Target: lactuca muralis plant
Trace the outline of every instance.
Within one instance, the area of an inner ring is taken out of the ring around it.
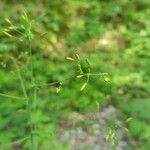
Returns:
[[[34,116],[38,110],[37,105],[38,101],[37,100],[38,95],[38,91],[41,87],[46,86],[58,85],[56,88],[56,92],[58,93],[62,87],[63,83],[69,78],[62,80],[64,81],[58,81],[41,85],[37,84],[34,72],[34,67],[35,63],[32,50],[32,44],[34,43],[34,39],[36,35],[33,32],[32,27],[33,29],[34,20],[31,20],[26,11],[25,10],[21,21],[21,25],[17,26],[12,23],[9,19],[6,19],[6,21],[9,25],[8,27],[2,30],[3,34],[9,38],[13,38],[25,44],[28,48],[27,54],[26,54],[29,61],[29,69],[28,67],[30,74],[30,85],[27,84],[28,81],[26,81],[25,76],[21,70],[18,62],[18,58],[16,56],[10,55],[8,56],[9,58],[13,63],[17,72],[17,73],[20,83],[22,90],[23,95],[22,97],[18,97],[4,93],[0,93],[0,96],[3,96],[8,98],[17,99],[21,99],[26,101],[26,108],[28,115],[28,119],[30,131],[30,135],[22,139],[17,139],[19,140],[1,146],[3,147],[8,146],[20,143],[26,140],[30,140],[31,144],[30,145],[30,149],[33,150],[37,150],[39,146],[38,140],[39,136],[38,127],[38,123],[34,120]],[[79,79],[81,78],[85,78],[85,82],[83,84],[80,88],[80,92],[84,90],[88,84],[91,76],[95,76],[102,77],[106,82],[110,81],[107,73],[92,73],[90,63],[88,59],[81,59],[79,55],[80,54],[75,53],[73,57],[66,57],[67,60],[73,61],[76,64],[77,74],[74,76]],[[100,106],[97,100],[96,102],[96,103],[98,110]],[[26,90],[30,88],[30,91]],[[17,33],[18,34],[13,34],[13,33]],[[29,87],[26,86],[28,85]]]

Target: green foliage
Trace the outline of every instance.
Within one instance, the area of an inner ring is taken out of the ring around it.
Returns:
[[[26,89],[30,96],[32,95],[31,88],[31,78],[29,53],[28,40],[33,40],[31,43],[34,63],[33,67],[36,83],[40,89],[38,89],[37,105],[38,111],[32,115],[32,119],[39,124],[39,142],[43,149],[48,149],[50,145],[53,149],[71,149],[67,146],[58,144],[57,137],[57,133],[54,135],[60,120],[65,115],[74,111],[78,111],[82,112],[98,110],[110,103],[114,105],[123,112],[122,118],[134,118],[126,124],[129,130],[128,137],[131,141],[136,140],[143,144],[139,147],[131,145],[131,149],[144,150],[149,149],[150,130],[149,125],[150,120],[149,116],[150,108],[149,96],[150,90],[150,83],[149,79],[150,73],[150,48],[149,39],[150,31],[149,12],[150,4],[149,0],[117,0],[113,1],[107,0],[89,0],[85,1],[73,0],[53,0],[55,1],[42,0],[28,1],[4,0],[0,2],[0,41],[0,94],[0,115],[0,144],[4,145],[27,137],[30,133],[29,129],[28,114],[26,107],[27,103],[23,99],[22,89],[19,82],[15,65],[9,57],[14,57],[25,80],[27,81],[25,85]],[[89,70],[93,73],[108,72],[109,75],[89,76]],[[21,148],[29,149],[29,139],[20,144]],[[77,52],[83,58],[89,58],[91,64],[85,59],[79,60],[74,56]],[[58,81],[58,84],[54,84],[49,87],[48,83]],[[26,16],[30,15],[36,21],[32,21]],[[71,61],[65,60],[65,57],[74,58]],[[19,15],[24,13],[24,16],[21,20]],[[9,145],[4,148],[9,149],[13,146]],[[24,11],[24,7],[30,13],[28,14]],[[60,82],[66,80],[63,84]]]

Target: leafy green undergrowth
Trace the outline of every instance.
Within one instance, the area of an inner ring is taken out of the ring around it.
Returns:
[[[34,119],[39,123],[41,142],[44,146],[50,145],[57,146],[56,137],[52,134],[56,132],[59,121],[65,116],[73,111],[83,112],[96,110],[96,100],[102,108],[110,103],[122,111],[124,115],[122,119],[129,117],[134,119],[127,124],[129,131],[127,138],[132,141],[138,141],[134,144],[129,142],[132,149],[141,150],[149,150],[149,143],[150,133],[149,122],[150,102],[149,98],[150,86],[149,78],[150,74],[150,46],[149,42],[150,30],[150,23],[148,19],[150,14],[149,8],[150,4],[149,0],[122,0],[110,1],[101,0],[85,1],[69,0],[59,1],[61,0],[49,1],[40,0],[34,1],[14,1],[5,0],[0,2],[0,29],[1,31],[10,23],[4,18],[9,18],[14,23],[18,25],[22,23],[19,18],[25,7],[29,12],[31,17],[35,19],[33,31],[37,36],[34,40],[32,47],[35,61],[34,72],[36,76],[36,80],[39,85],[52,82],[59,81],[70,78],[63,83],[62,88],[59,93],[56,94],[57,86],[47,86],[38,90],[38,112]],[[14,65],[8,56],[14,56],[18,57],[18,53],[20,54],[18,60],[21,70],[27,82],[28,92],[30,91],[30,82],[29,78],[30,74],[28,70],[28,48],[26,44],[16,39],[10,39],[1,32],[0,36],[1,41],[0,46],[0,92],[11,95],[21,97],[22,93]],[[29,132],[29,124],[27,121],[26,102],[22,100],[5,97],[0,96],[0,144],[4,144],[9,143],[18,139],[27,137]],[[96,77],[91,77],[88,85],[85,90],[81,93],[80,88],[83,84],[85,80],[79,80],[71,77],[76,75],[76,72],[71,68],[75,68],[74,64],[66,60],[66,56],[72,56],[77,52],[90,60],[93,72],[108,72],[111,79],[111,83],[106,83],[102,78]],[[29,141],[22,143],[21,146],[28,150]],[[60,144],[57,149],[63,149]],[[48,142],[51,137],[53,142]],[[11,149],[7,145],[6,149]],[[12,33],[17,36],[17,33]]]
[[[129,137],[137,140],[137,144],[136,148],[141,150],[145,149],[145,150],[150,147],[149,139],[150,137],[150,125],[149,127],[150,121],[149,113],[150,107],[150,103],[149,99],[134,99],[123,105],[120,105],[121,110],[122,110],[127,114],[131,116],[133,118],[131,122],[128,123],[129,134],[128,132]],[[132,141],[131,144],[133,144]]]

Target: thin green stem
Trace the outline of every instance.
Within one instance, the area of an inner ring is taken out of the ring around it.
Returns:
[[[29,38],[29,49],[30,61],[30,65],[31,75],[32,85],[34,83],[34,79],[33,68],[33,62],[32,49],[31,40]]]
[[[27,100],[27,106],[29,117],[30,126],[31,138],[31,148],[32,146],[31,150],[37,150],[35,149],[34,148],[33,136],[33,132],[32,117],[32,108],[31,103],[32,105],[30,98],[28,97],[24,82],[24,81],[21,74],[20,70],[15,59],[11,59],[14,61],[18,75],[18,76],[20,80],[21,85],[23,92],[24,96]]]
[[[87,79],[86,83],[88,84],[91,74],[90,73],[90,69],[89,72],[86,76],[87,76]]]
[[[23,92],[25,98],[28,99],[27,91],[26,90],[23,78],[22,77],[20,70],[15,59],[13,59],[17,70],[18,75],[21,85]]]
[[[35,122],[33,122],[33,140],[32,138],[34,145],[34,150],[37,150],[38,142],[37,128],[37,123]],[[37,89],[35,86],[33,89],[33,103],[32,104],[33,108],[32,112],[35,113],[36,113],[37,109]]]
[[[2,148],[14,145],[19,144],[25,141],[31,137],[29,136],[26,137],[13,142],[9,143],[8,143],[1,145],[0,146]]]
[[[99,76],[108,75],[108,73],[88,73],[84,74],[80,74],[83,76]]]
[[[6,94],[2,93],[0,93],[0,96],[5,97],[12,99],[19,99],[26,100],[26,98],[22,97],[18,97]]]
[[[39,84],[34,85],[39,88],[40,87],[51,86],[55,85],[59,83],[63,83],[63,82],[72,78],[74,77],[71,76],[67,78],[66,78],[63,80],[59,81],[55,81],[51,83]]]
[[[37,87],[35,85],[35,81],[33,71],[33,59],[32,50],[31,39],[29,39],[29,45],[30,59],[30,63],[31,67],[30,65],[31,73],[31,83],[33,87],[33,91],[32,92],[33,94],[31,100],[31,127],[32,125],[31,132],[31,141],[32,145],[31,149],[33,150],[37,150],[38,145],[37,138],[37,126],[36,121],[35,123],[32,119],[32,116],[35,112],[36,114],[37,104]]]
[[[55,85],[59,83],[63,83],[64,81],[74,78],[71,76],[67,78],[66,78],[63,80],[59,81],[55,81],[51,83],[39,84],[34,85],[37,87],[51,86]],[[85,74],[81,74],[82,77],[87,76],[99,76],[108,75],[108,73],[87,73]],[[77,77],[76,75],[75,77]],[[79,74],[79,76],[80,76],[80,75]]]

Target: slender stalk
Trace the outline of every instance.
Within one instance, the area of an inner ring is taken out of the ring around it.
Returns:
[[[37,128],[37,123],[33,122],[33,133],[34,131],[33,136],[34,150],[35,150],[39,149],[37,148],[38,146],[38,141]],[[33,113],[36,113],[37,109],[37,89],[35,86],[33,89],[33,105],[32,103],[33,107]]]
[[[15,59],[12,60],[14,61],[17,71],[18,75],[21,85],[23,92],[25,98],[28,99],[27,91],[26,90],[23,78],[22,77],[20,70]],[[29,102],[28,100],[27,102]]]
[[[55,81],[50,83],[45,83],[45,84],[37,84],[35,85],[36,87],[45,87],[45,86],[52,86],[58,84],[58,83],[63,83],[63,82],[73,78],[72,76],[69,77],[64,79],[64,80],[61,80],[61,81]],[[103,75],[108,75],[108,73],[85,73],[85,74],[81,74],[82,77],[84,77],[84,76],[103,76]],[[78,77],[78,76],[74,76],[74,77]],[[80,76],[80,75],[79,76]]]
[[[23,92],[24,96],[27,100],[27,108],[29,116],[30,129],[31,137],[31,150],[36,150],[34,144],[34,142],[33,133],[34,135],[33,128],[32,113],[32,106],[31,99],[28,97],[24,82],[24,81],[19,68],[15,59],[13,59],[14,62],[17,70],[18,76],[20,80],[21,85]]]
[[[30,65],[31,75],[32,85],[34,83],[34,79],[33,68],[33,59],[32,50],[31,39],[28,40],[29,44],[29,51],[30,61]]]
[[[26,98],[22,97],[18,97],[6,94],[2,93],[0,93],[0,96],[5,97],[12,99],[19,99],[26,100]]]
[[[2,148],[14,145],[19,144],[25,141],[31,137],[28,136],[26,137],[13,142],[9,143],[8,143],[1,145],[0,146]]]
[[[30,61],[31,77],[31,83],[33,87],[32,92],[32,98],[30,99],[31,101],[31,124],[32,128],[31,129],[31,143],[32,147],[31,145],[31,150],[37,150],[38,145],[37,134],[37,126],[36,121],[35,123],[32,119],[32,116],[35,112],[36,114],[37,104],[37,89],[35,85],[35,81],[33,71],[33,60],[32,49],[31,40],[29,37],[29,47],[30,57]]]

